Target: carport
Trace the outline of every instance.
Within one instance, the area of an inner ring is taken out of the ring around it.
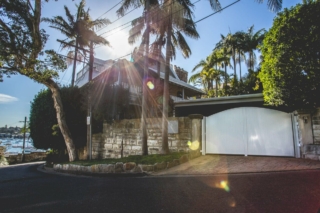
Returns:
[[[200,114],[204,115],[202,126],[202,154],[220,154],[243,155],[275,156],[300,157],[298,137],[297,136],[296,116],[292,113],[292,109],[284,107],[273,107],[264,105],[262,94],[252,94],[248,95],[244,95],[204,99],[199,99],[175,102],[175,112],[177,117],[193,114]]]

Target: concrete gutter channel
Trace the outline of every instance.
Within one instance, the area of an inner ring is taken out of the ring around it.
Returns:
[[[129,163],[103,164],[88,166],[84,166],[69,164],[62,165],[58,164],[54,165],[54,168],[49,168],[42,166],[44,168],[39,168],[40,170],[44,170],[50,173],[65,173],[78,175],[82,175],[106,177],[138,177],[150,175],[151,176],[198,175],[236,174],[247,173],[257,173],[276,172],[310,170],[316,170],[320,169],[320,161],[316,161],[307,159],[302,159],[282,157],[239,156],[221,155],[208,155],[190,158],[190,155],[184,155],[179,159],[177,159],[172,162],[167,162],[157,163],[153,165],[137,165],[133,162]]]

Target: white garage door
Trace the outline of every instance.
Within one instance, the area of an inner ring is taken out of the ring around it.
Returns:
[[[234,154],[253,155],[276,156],[294,156],[294,146],[292,129],[291,114],[269,109],[252,107],[241,107],[223,111],[206,118],[206,153],[213,154]]]

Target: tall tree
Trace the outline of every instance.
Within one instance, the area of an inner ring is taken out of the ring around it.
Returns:
[[[32,6],[30,1],[16,0],[4,0],[0,2],[0,52],[2,63],[0,70],[1,75],[10,75],[18,73],[47,86],[51,90],[57,117],[58,124],[65,141],[70,161],[74,161],[76,157],[75,147],[68,127],[66,122],[58,84],[53,80],[58,77],[58,70],[64,70],[66,66],[62,58],[52,50],[43,51],[43,49],[48,37],[44,30],[40,29],[42,0],[35,0]],[[45,54],[47,58],[44,60],[38,57]]]
[[[142,45],[141,45],[144,55],[144,67],[143,80],[147,78],[149,66],[148,57],[149,57],[150,29],[150,8],[158,5],[158,1],[156,0],[124,0],[121,5],[119,9],[117,10],[117,14],[120,16],[124,16],[126,11],[130,8],[133,7],[138,7],[143,6],[144,8],[143,17],[145,22],[146,29],[142,39]],[[142,104],[141,119],[142,141],[142,152],[143,156],[148,154],[147,140],[146,121],[147,99],[147,88],[145,84],[143,82],[142,87],[143,91]],[[140,22],[135,22],[140,24],[144,21],[140,19]],[[143,24],[142,24],[142,28],[144,27]],[[133,21],[133,25],[135,24]],[[141,28],[140,31],[142,30]]]
[[[242,70],[241,63],[245,58],[245,50],[246,44],[245,37],[246,37],[244,32],[243,31],[239,31],[235,33],[234,32],[233,36],[235,40],[236,44],[236,52],[237,56],[236,57],[236,61],[239,65],[239,79],[241,85],[242,79]]]
[[[191,53],[191,50],[186,42],[186,41],[181,32],[185,33],[189,37],[197,39],[199,36],[195,28],[195,26],[192,20],[192,10],[193,4],[188,0],[181,1],[169,0],[165,0],[161,8],[162,20],[160,23],[159,32],[159,40],[165,39],[166,43],[165,71],[163,98],[162,128],[162,148],[161,153],[165,154],[169,154],[168,137],[168,121],[169,93],[169,84],[170,62],[175,54],[175,50],[174,45],[178,46],[182,51],[184,56],[188,58]]]
[[[202,79],[202,83],[204,83],[205,90],[209,95],[209,97],[211,97],[213,92],[212,93],[213,87],[213,83],[215,80],[215,91],[214,96],[217,97],[218,95],[218,85],[220,84],[221,76],[223,75],[223,71],[219,70],[218,68],[222,67],[224,62],[228,59],[221,54],[218,50],[214,50],[214,52],[207,57],[206,60],[202,60],[193,68],[192,72],[196,71],[197,69],[201,68],[201,71],[200,71],[196,74],[190,77],[189,82],[196,82],[198,78],[199,79]]]
[[[235,79],[237,75],[236,72],[236,66],[237,62],[236,57],[237,46],[237,42],[236,38],[233,34],[229,33],[225,36],[221,34],[221,39],[219,43],[217,44],[216,48],[221,49],[225,49],[226,52],[230,53],[233,63],[234,75]]]
[[[183,33],[190,37],[195,38],[199,37],[192,19],[192,12],[189,7],[193,6],[188,0],[169,1],[165,0],[161,6],[158,1],[150,1],[150,10],[148,18],[148,23],[146,18],[142,17],[135,20],[132,23],[133,28],[129,31],[129,43],[133,43],[142,36],[142,41],[139,49],[143,51],[143,47],[147,45],[147,38],[151,32],[156,37],[154,42],[152,42],[152,53],[161,54],[161,49],[165,44],[167,47],[167,51],[170,51],[170,54],[166,54],[166,64],[169,63],[168,67],[170,70],[170,61],[172,57],[175,57],[176,49],[177,48],[181,50],[184,57],[189,57],[191,53],[191,49],[186,42]],[[167,75],[167,80],[164,81],[164,93],[167,94],[168,100],[166,100],[165,95],[163,99],[163,110],[166,115],[168,114],[169,95],[168,84],[169,75]],[[133,5],[137,6],[142,4],[135,1],[125,1],[118,11],[122,15],[124,10]],[[164,143],[166,147],[164,149],[166,153],[170,152],[166,143]],[[170,32],[168,35],[168,30],[170,27]],[[150,26],[149,30],[146,28]],[[148,67],[144,68],[148,70]],[[162,129],[168,129],[163,127]],[[147,107],[143,107],[143,109]]]
[[[99,44],[110,45],[108,41],[104,38],[94,33],[94,29],[98,29],[111,23],[108,19],[101,19],[91,20],[89,13],[89,9],[85,11],[85,0],[82,0],[79,5],[76,5],[77,9],[77,13],[74,15],[72,15],[68,7],[64,6],[65,14],[68,20],[66,20],[61,16],[55,16],[52,18],[43,18],[42,20],[49,23],[51,27],[58,30],[67,37],[66,41],[61,43],[62,50],[65,48],[70,49],[74,49],[74,51],[69,51],[68,58],[73,58],[73,66],[71,86],[74,86],[76,67],[77,62],[82,58],[77,55],[82,53],[86,54],[83,50],[84,48],[88,48],[90,44],[90,41],[94,41],[95,44]]]
[[[248,52],[248,57],[246,61],[247,67],[253,71],[254,71],[254,67],[256,64],[256,56],[255,52],[258,48],[259,45],[261,45],[263,40],[265,36],[266,31],[265,29],[261,29],[254,33],[254,25],[252,25],[248,30],[245,35],[245,42],[244,49],[247,54]]]
[[[286,105],[296,109],[307,108],[314,108],[320,106],[320,101],[319,97],[320,91],[320,56],[319,52],[320,42],[320,0],[314,0],[312,1],[306,1],[302,4],[299,4],[278,14],[263,41],[262,50],[263,61],[259,77],[263,85],[263,92],[265,102],[271,105]]]

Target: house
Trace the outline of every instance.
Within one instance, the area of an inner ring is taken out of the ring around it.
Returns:
[[[106,86],[119,87],[125,88],[129,90],[129,103],[131,107],[123,114],[118,117],[120,118],[137,118],[141,117],[142,84],[147,84],[148,88],[148,117],[157,117],[161,115],[162,103],[163,85],[165,74],[165,68],[163,56],[156,58],[150,55],[149,60],[149,67],[147,79],[143,79],[143,65],[144,61],[142,56],[136,53],[133,53],[131,62],[125,59],[120,59],[116,61],[112,60],[102,60],[95,57],[94,61],[92,77],[94,82],[95,88],[92,94],[101,94],[101,90]],[[201,90],[187,83],[188,76],[188,72],[176,66],[170,66],[169,86],[169,90],[171,101],[171,107],[169,107],[172,116],[174,112],[173,107],[173,101],[180,100],[187,100],[195,97],[199,97],[205,93]],[[83,87],[88,83],[89,73],[89,66],[87,65],[77,73],[75,84],[79,87]]]

